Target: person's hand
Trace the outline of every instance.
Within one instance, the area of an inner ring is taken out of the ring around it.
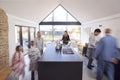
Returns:
[[[112,58],[111,61],[113,64],[118,64],[118,60],[114,58]]]
[[[93,60],[97,60],[93,57],[92,58]]]

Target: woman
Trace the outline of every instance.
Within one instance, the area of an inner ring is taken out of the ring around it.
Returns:
[[[42,37],[41,38],[41,34],[39,30],[37,33],[37,37],[35,39],[35,45],[39,50],[42,56],[43,52],[43,47],[44,41]]]
[[[62,36],[63,44],[67,45],[70,40],[69,36],[67,31],[65,31],[63,37]]]
[[[21,45],[17,46],[16,45],[16,50],[13,56],[12,61],[12,69],[13,69],[16,80],[19,80],[19,76],[22,75],[24,75],[24,66],[25,68],[24,57],[22,50],[23,52],[23,50]]]
[[[30,49],[28,51],[28,55],[30,59],[30,68],[29,68],[31,72],[31,80],[35,80],[35,72],[37,72],[37,61],[40,57],[41,56],[40,53],[39,49],[35,47],[35,43],[36,42],[32,41],[30,43]]]

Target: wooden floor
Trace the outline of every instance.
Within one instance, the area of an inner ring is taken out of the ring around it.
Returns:
[[[8,75],[9,75],[11,71],[11,67],[2,67],[4,68],[0,69],[0,80],[6,80]]]

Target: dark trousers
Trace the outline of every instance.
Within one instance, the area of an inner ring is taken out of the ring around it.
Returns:
[[[89,50],[89,59],[87,67],[88,65],[90,67],[93,61],[92,57],[95,50],[95,48],[88,48]]]
[[[35,72],[33,71],[31,71],[31,80],[35,80]]]
[[[43,50],[44,49],[40,50],[42,56],[43,54]]]
[[[86,55],[87,51],[87,47],[83,47],[83,51],[82,54],[85,55]]]
[[[113,80],[120,80],[120,61],[119,59],[119,63],[115,65],[115,79]]]

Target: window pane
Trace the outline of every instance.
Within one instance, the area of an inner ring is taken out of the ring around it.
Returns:
[[[30,40],[34,40],[35,36],[35,28],[30,28]]]
[[[66,13],[65,9],[62,8],[64,7],[59,6],[58,8],[54,10],[54,21],[66,21],[67,19],[66,20],[67,16],[66,18],[67,14],[67,11]]]
[[[72,26],[68,26],[68,30],[71,40],[80,41],[80,26],[76,25],[78,26],[74,25],[70,25]]]
[[[44,44],[45,42],[47,44],[52,42],[53,41],[53,37],[52,33],[53,35],[52,30],[52,25],[41,25],[40,28],[41,33],[44,40]]]
[[[68,13],[68,22],[72,21],[73,22],[77,22],[77,20],[72,16]]]
[[[77,22],[77,20],[72,16],[70,15],[72,14],[68,13],[69,12],[65,10],[62,6],[58,6],[51,14],[47,16],[43,22],[54,22],[52,21],[57,22]]]
[[[28,49],[29,42],[28,39],[28,27],[22,27],[22,31],[23,43],[23,47],[24,51],[26,49]]]
[[[72,40],[76,40],[79,41],[80,39],[80,26],[78,25],[60,25],[56,23],[55,25],[51,25],[52,22],[64,22],[64,23],[69,22],[77,22],[77,20],[72,16],[71,16],[70,12],[69,14],[67,10],[66,12],[66,8],[65,10],[62,6],[58,6],[49,16],[47,16],[43,22],[51,22],[49,25],[40,25],[40,29],[44,39],[46,43],[53,42],[51,41],[61,40],[63,35],[64,31],[67,30],[70,36],[71,41]]]
[[[58,26],[60,25],[55,25],[54,28],[54,32],[53,30],[54,34],[54,41],[59,40],[61,40],[65,30],[67,30],[66,27],[67,29],[66,25]]]
[[[16,45],[20,45],[20,27],[15,27],[15,34],[16,38],[15,36],[16,40],[15,38],[16,44]]]
[[[53,13],[52,13],[48,16],[47,17],[44,21],[45,22],[52,22]]]

